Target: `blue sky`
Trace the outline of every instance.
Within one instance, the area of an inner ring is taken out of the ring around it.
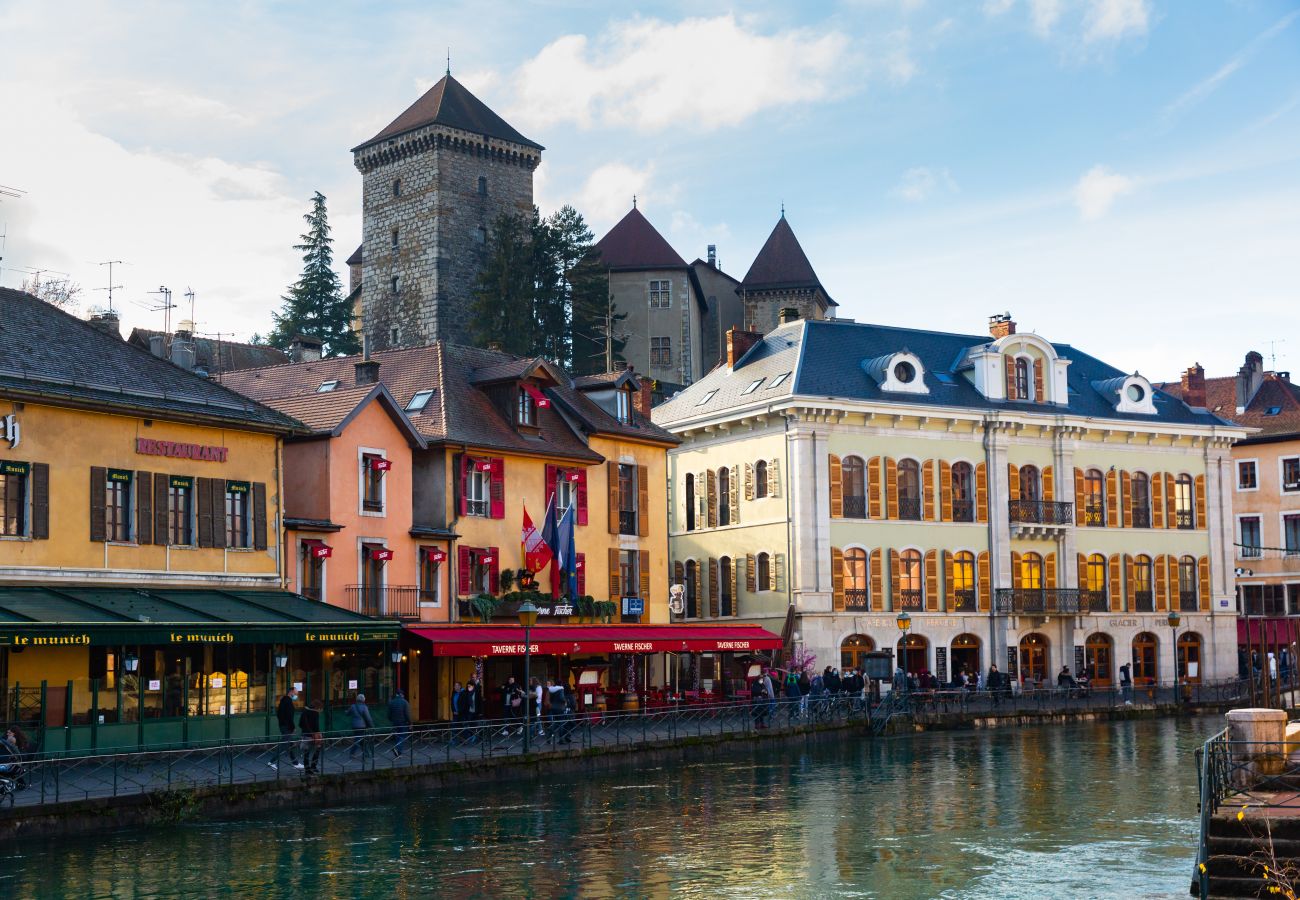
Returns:
[[[689,260],[716,242],[724,268],[741,277],[785,204],[789,220],[844,316],[890,324],[979,332],[990,313],[1010,310],[1021,325],[1154,377],[1171,377],[1195,360],[1217,375],[1234,372],[1247,350],[1276,348],[1278,368],[1300,367],[1300,3],[1277,0],[856,0],[835,4],[612,4],[504,3],[53,4],[0,0],[7,64],[0,68],[0,183],[26,192],[0,201],[0,229],[5,235],[0,285],[17,286],[28,268],[67,273],[103,303],[101,260],[124,259],[117,302],[128,325],[161,324],[144,306],[159,285],[196,290],[198,330],[246,336],[269,325],[270,311],[299,268],[293,245],[311,191],[327,193],[341,260],[360,239],[360,181],[347,150],[385,125],[440,76],[449,45],[455,75],[546,150],[536,193],[544,212],[573,202],[601,234],[639,197],[642,210]]]

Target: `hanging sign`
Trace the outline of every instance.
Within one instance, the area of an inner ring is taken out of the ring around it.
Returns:
[[[107,469],[107,478],[108,482],[130,483],[132,479],[132,472],[129,470],[115,469]]]
[[[524,391],[532,397],[539,409],[549,408],[550,402],[548,398],[536,387],[528,382],[523,382],[521,385]]]
[[[305,542],[312,557],[318,559],[327,559],[332,557],[333,548],[319,541],[313,541],[309,542]]]
[[[425,551],[428,559],[435,564],[440,564],[447,559],[447,553],[443,550],[439,548],[430,548]]]
[[[20,443],[21,437],[21,429],[16,414],[11,413],[0,419],[0,434],[9,444],[9,449],[16,449]]]
[[[492,472],[492,463],[490,459],[488,460],[477,460],[474,464],[476,470],[482,472]]]
[[[249,482],[245,481],[226,481],[226,489],[228,493],[243,494],[248,494],[251,490],[251,486]]]
[[[358,680],[348,680],[348,690],[356,690],[358,686]]]
[[[170,487],[181,489],[191,489],[193,486],[193,478],[190,476],[178,476],[172,475],[169,480]]]
[[[388,472],[392,466],[392,461],[388,459],[380,457],[369,457],[369,466],[372,470],[382,472]]]
[[[393,559],[394,551],[386,547],[370,547],[369,554],[371,559],[378,561],[389,561]]]
[[[161,690],[161,680],[148,680],[148,691],[155,692]]]

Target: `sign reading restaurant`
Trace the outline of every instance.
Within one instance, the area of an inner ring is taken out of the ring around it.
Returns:
[[[218,462],[226,462],[228,451],[226,447],[141,438],[136,439],[136,452],[139,454]]]

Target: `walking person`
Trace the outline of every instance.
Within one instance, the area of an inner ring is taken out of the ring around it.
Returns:
[[[1130,672],[1130,664],[1126,663],[1120,666],[1120,683],[1123,700],[1125,705],[1132,705],[1132,680]]]
[[[784,695],[789,705],[787,715],[788,724],[792,724],[795,719],[799,718],[802,704],[802,697],[798,677],[794,672],[788,672],[785,680]]]
[[[358,693],[353,704],[347,709],[346,713],[349,717],[353,733],[356,739],[349,751],[349,759],[355,759],[360,753],[363,757],[368,748],[366,736],[374,727],[374,723],[363,693]]]
[[[475,721],[479,718],[481,710],[481,701],[477,682],[474,678],[470,678],[458,696],[458,720],[461,729],[468,729],[472,732],[464,739],[464,743],[475,743],[479,740],[477,732],[474,728]]]
[[[548,710],[547,717],[551,731],[551,739],[556,742],[561,736],[562,724],[567,706],[563,688],[552,679],[547,679],[547,700]]]
[[[304,758],[307,775],[319,774],[323,745],[323,737],[320,724],[323,705],[322,700],[316,700],[309,704],[302,712],[299,719],[299,728],[303,738],[307,743]]]
[[[298,691],[291,685],[289,689],[278,701],[276,711],[277,722],[281,737],[281,744],[287,745],[289,758],[294,768],[301,770],[306,767],[299,759],[297,741],[295,737],[295,716]],[[278,764],[274,761],[268,761],[269,768],[278,769]],[[276,753],[273,747],[272,754]]]
[[[524,692],[521,686],[516,682],[515,678],[512,674],[502,688],[502,698],[504,718],[508,721],[502,733],[507,734],[514,730],[517,721],[523,718],[524,710]]]
[[[459,697],[463,690],[461,682],[454,682],[450,698],[450,713],[453,724],[459,723],[460,719],[459,708],[460,710]]]
[[[761,676],[754,679],[750,686],[751,708],[755,730],[765,729],[767,698],[763,684],[763,680]]]
[[[532,677],[529,684],[528,701],[532,704],[531,717],[534,724],[536,737],[545,737],[542,714],[544,692],[540,680],[536,677]]]
[[[391,751],[394,758],[399,758],[411,730],[411,712],[409,703],[401,691],[397,690],[388,703],[388,716],[390,724],[396,737]]]
[[[985,686],[988,692],[993,705],[997,706],[999,698],[999,693],[1002,684],[1001,675],[996,664],[990,664],[985,682]]]

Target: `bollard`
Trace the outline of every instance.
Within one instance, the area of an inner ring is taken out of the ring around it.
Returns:
[[[1229,711],[1226,715],[1229,726],[1229,742],[1243,744],[1242,749],[1233,751],[1233,786],[1242,789],[1249,789],[1257,785],[1262,778],[1279,775],[1283,770],[1286,762],[1285,743],[1287,717],[1285,711],[1265,708],[1246,708]]]

